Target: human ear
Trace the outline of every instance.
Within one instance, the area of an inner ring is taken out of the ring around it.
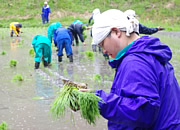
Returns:
[[[121,32],[119,28],[113,27],[111,30],[111,32],[115,32],[115,33],[119,38],[121,36]]]

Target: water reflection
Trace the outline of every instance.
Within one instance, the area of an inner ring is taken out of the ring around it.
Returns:
[[[43,78],[39,73],[35,73],[34,80],[35,78],[35,85],[36,85],[35,89],[35,93],[36,97],[40,99],[39,101],[38,99],[38,102],[46,104],[50,104],[51,102],[52,101],[48,100],[50,98],[54,95],[51,82],[48,81],[44,79]]]
[[[16,50],[17,47],[19,42],[20,42],[20,40],[17,36],[17,38],[11,40],[10,42],[11,50]]]

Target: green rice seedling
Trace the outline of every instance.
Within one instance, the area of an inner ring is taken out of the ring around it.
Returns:
[[[102,78],[100,74],[97,74],[93,76],[93,80],[98,81],[96,82],[100,82],[102,79]]]
[[[8,124],[7,123],[3,121],[0,125],[0,130],[7,130]]]
[[[87,51],[85,52],[86,56],[90,59],[93,59],[94,57],[94,53],[91,51]]]
[[[5,55],[6,53],[6,51],[2,51],[1,54],[1,55]]]
[[[83,30],[83,38],[84,40],[88,37],[87,36]]]
[[[101,101],[101,99],[93,93],[91,92],[82,92],[78,90],[78,88],[71,84],[65,84],[61,90],[60,89],[59,95],[54,101],[51,105],[50,113],[51,112],[53,116],[53,117],[58,118],[65,115],[65,111],[70,107],[71,109],[75,111],[80,110],[81,116],[82,117],[90,124],[94,124],[95,126],[96,120],[99,116],[100,117],[99,109],[98,105],[98,101]]]
[[[11,59],[9,63],[10,65],[10,67],[15,67],[17,65],[17,61],[13,59]]]
[[[33,48],[32,47],[29,51],[29,56],[30,54],[33,58],[35,55],[35,53]]]
[[[13,78],[14,81],[23,81],[23,76],[20,74],[16,74]]]

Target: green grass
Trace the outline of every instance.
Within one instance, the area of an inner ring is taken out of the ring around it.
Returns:
[[[116,0],[97,0],[99,1],[93,0],[62,0],[60,1],[56,0],[52,0],[47,3],[50,5],[51,11],[50,22],[57,22],[57,21],[61,22],[63,26],[67,26],[76,19],[78,19],[87,24],[92,12],[95,8],[99,8],[102,12],[106,10],[114,8],[115,9],[119,9],[123,11],[128,9],[132,9],[136,11],[136,13],[139,17],[139,19],[143,24],[154,27],[159,26],[165,27],[167,31],[171,31],[171,30],[175,31],[180,30],[180,12],[179,8],[180,2],[179,0],[161,0],[163,1],[155,0],[144,1],[142,0],[120,0],[122,1]],[[41,19],[41,15],[40,17],[42,7],[44,1],[39,0],[33,1],[35,0],[3,0],[0,5],[1,12],[0,17],[1,17],[0,22],[0,27],[9,27],[10,22],[17,21],[23,23],[23,27],[46,27],[50,24],[43,25]],[[62,15],[59,16],[57,12],[58,12]],[[18,10],[17,8],[18,5]]]

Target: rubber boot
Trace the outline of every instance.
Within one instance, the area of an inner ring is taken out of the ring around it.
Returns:
[[[62,62],[62,56],[58,56],[58,61],[61,62]]]
[[[11,34],[11,37],[13,37],[13,33],[11,32],[10,36]]]
[[[92,45],[92,48],[93,52],[96,52],[96,45]]]
[[[73,55],[72,55],[67,56],[69,57],[69,62],[73,62]]]
[[[44,67],[47,67],[48,66],[48,62],[46,61],[44,61]]]
[[[38,69],[40,64],[39,62],[35,62],[35,69]]]

